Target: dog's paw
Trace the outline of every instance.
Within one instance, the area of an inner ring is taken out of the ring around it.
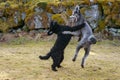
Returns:
[[[59,70],[55,69],[52,69],[52,71],[56,71],[55,72]]]
[[[84,65],[81,65],[82,68],[84,68]]]
[[[75,62],[76,60],[77,59],[73,58],[72,61]]]
[[[53,68],[52,66],[52,71],[58,71],[55,67]]]
[[[56,67],[60,68],[63,66],[59,65]]]
[[[47,56],[39,56],[39,59],[43,60],[47,60],[48,58],[45,57]]]

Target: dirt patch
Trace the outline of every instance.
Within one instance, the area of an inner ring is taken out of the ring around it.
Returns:
[[[51,69],[52,60],[51,59],[44,61],[39,60],[38,56],[41,55],[45,55],[50,49],[53,45],[54,44],[54,40],[50,41],[46,41],[42,40],[44,41],[35,41],[28,43],[16,45],[10,44],[4,44],[0,45],[0,80],[119,80],[120,78],[120,47],[118,41],[107,41],[99,42],[95,45],[93,45],[91,49],[92,49],[86,61],[85,67],[84,69],[80,67],[80,63],[84,52],[83,49],[80,51],[78,56],[76,62],[72,62],[73,53],[74,53],[77,43],[77,42],[72,40],[68,46],[65,51],[65,58],[62,64],[63,68],[58,69],[58,72],[53,72]],[[117,44],[117,46],[115,45],[112,44]]]

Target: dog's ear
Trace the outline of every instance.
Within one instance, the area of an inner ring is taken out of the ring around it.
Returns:
[[[73,15],[76,14],[81,14],[80,10],[80,6],[78,5],[76,5],[72,13]]]

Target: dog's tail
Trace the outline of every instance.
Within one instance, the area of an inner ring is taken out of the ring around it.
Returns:
[[[49,54],[48,54],[44,56],[40,56],[38,57],[42,60],[45,60],[49,59],[51,55]]]

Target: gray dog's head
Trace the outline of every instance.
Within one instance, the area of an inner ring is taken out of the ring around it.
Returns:
[[[70,20],[74,25],[72,26],[82,24],[84,22],[84,18],[81,13],[80,10],[79,4],[78,6],[77,4],[73,11],[71,17],[70,15]]]

